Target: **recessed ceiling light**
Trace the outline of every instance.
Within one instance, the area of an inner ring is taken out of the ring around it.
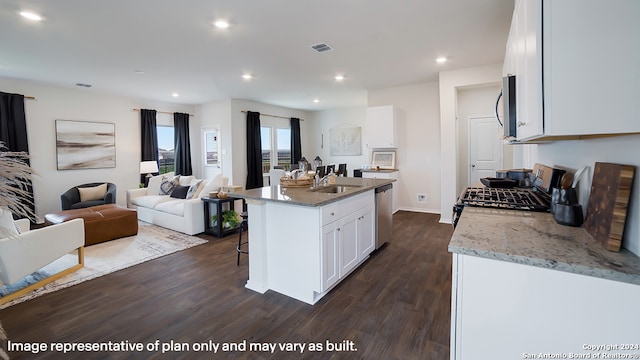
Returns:
[[[333,77],[335,78],[334,79],[337,81],[343,81],[345,79],[344,75],[337,75]]]
[[[447,60],[447,58],[445,57],[438,57],[436,60],[437,63],[441,63],[441,64],[446,62]]]
[[[143,75],[144,73],[144,71],[142,70],[135,70],[134,72],[139,75]]]
[[[248,80],[252,79],[252,75],[250,74],[243,74],[242,77],[243,79]]]
[[[174,92],[173,94],[172,92],[172,97],[179,97],[179,94]]]
[[[42,17],[41,16],[31,12],[26,11],[22,11],[21,13],[20,11],[20,15],[30,20],[37,21],[41,21],[42,19]]]
[[[314,103],[318,103],[321,101],[317,98],[313,100]]]
[[[214,22],[214,26],[218,27],[216,28],[224,29],[228,28],[230,26],[228,22],[224,20],[218,20]]]

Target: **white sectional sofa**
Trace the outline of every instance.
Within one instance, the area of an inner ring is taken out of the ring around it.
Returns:
[[[127,207],[136,209],[139,220],[190,235],[198,234],[204,232],[204,208],[200,197],[206,196],[212,191],[217,191],[223,186],[227,186],[228,178],[219,175],[210,180],[204,180],[196,179],[192,176],[186,176],[174,177],[174,173],[167,173],[150,178],[148,187],[144,188],[127,190]],[[191,198],[175,198],[170,195],[162,194],[161,189],[165,187],[166,183],[171,180],[178,181],[179,186],[197,189]],[[196,184],[201,181],[200,185]]]

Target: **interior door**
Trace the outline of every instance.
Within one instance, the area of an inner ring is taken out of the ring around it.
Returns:
[[[489,177],[495,177],[495,171],[502,169],[502,153],[503,141],[500,136],[500,129],[494,117],[470,117],[469,122],[469,185],[470,186],[480,183],[480,178]]]

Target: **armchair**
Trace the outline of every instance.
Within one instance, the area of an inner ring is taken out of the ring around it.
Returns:
[[[70,252],[77,249],[78,253],[78,263],[56,274],[38,281],[24,288],[0,297],[0,305],[4,304],[77,270],[84,266],[84,219],[75,219],[62,223],[28,231],[30,221],[23,219],[15,222],[22,233],[0,239],[0,281],[5,285],[10,285],[19,281]]]
[[[112,183],[86,183],[88,184],[78,185],[68,190],[61,195],[61,206],[62,210],[85,208],[93,206],[108,204],[114,204],[116,201],[116,185]],[[105,184],[106,184],[106,192],[102,198],[89,197],[89,200],[82,201],[82,199],[79,188],[84,188],[86,191],[89,188],[93,188]]]

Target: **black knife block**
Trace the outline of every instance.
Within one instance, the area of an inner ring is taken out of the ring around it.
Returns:
[[[582,207],[578,202],[575,188],[563,189],[553,188],[551,202],[551,211],[553,214],[555,221],[560,224],[569,226],[578,227],[582,225],[584,220],[583,217]]]

